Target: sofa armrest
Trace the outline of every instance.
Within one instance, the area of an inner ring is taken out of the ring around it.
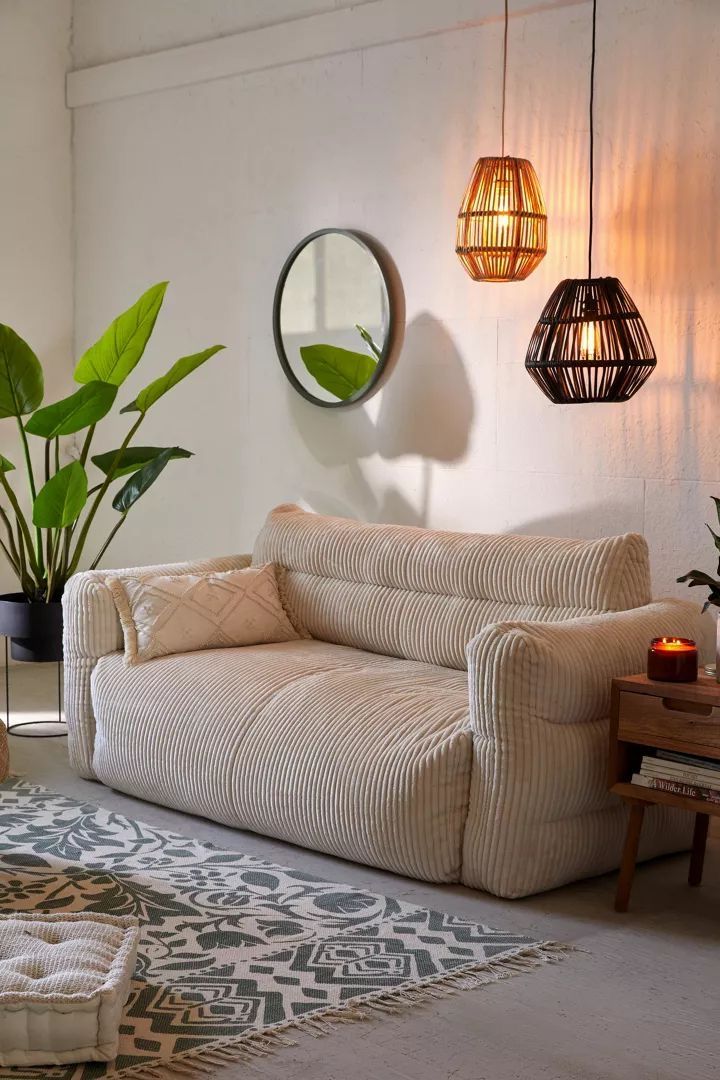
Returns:
[[[112,576],[120,574],[144,578],[165,574],[201,573],[241,569],[250,565],[251,555],[233,555],[224,557],[178,563],[110,570],[95,570],[76,574],[68,581],[63,598],[65,681],[64,699],[70,761],[74,769],[83,777],[94,778],[92,759],[94,747],[95,721],[92,709],[90,686],[92,672],[101,657],[121,649],[123,645],[122,629],[107,581]]]
[[[623,806],[607,789],[608,724],[612,678],[639,672],[645,669],[649,640],[660,635],[690,636],[702,643],[707,631],[699,607],[686,601],[665,600],[628,610],[551,623],[507,622],[489,625],[468,644],[470,719],[473,735],[473,769],[463,857],[463,883],[505,896],[524,895],[617,867],[624,828]],[[645,857],[683,846],[686,838],[670,820],[651,814],[643,839]]]
[[[649,643],[655,636],[678,635],[694,638],[702,648],[707,643],[708,625],[697,604],[668,598],[633,609],[554,622],[506,622],[489,625],[467,645],[471,706],[471,721],[475,732],[491,736],[511,721],[516,703],[539,719],[558,724],[588,722],[609,716],[611,679],[644,671]]]

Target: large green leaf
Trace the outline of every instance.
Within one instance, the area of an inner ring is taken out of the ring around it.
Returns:
[[[153,381],[139,393],[136,399],[122,409],[121,413],[138,411],[144,413],[160,398],[215,354],[226,347],[222,345],[215,345],[195,354],[180,358],[169,370],[166,374]]]
[[[93,380],[68,397],[36,411],[25,425],[27,432],[47,439],[73,434],[98,422],[109,412],[115,400],[118,388],[112,384]]]
[[[32,521],[34,525],[40,528],[62,528],[72,524],[79,516],[87,500],[87,478],[85,470],[79,461],[74,461],[58,471],[43,487],[38,493],[33,505]]]
[[[163,300],[168,283],[161,282],[148,289],[135,304],[113,321],[98,341],[87,350],[76,366],[74,377],[77,382],[86,383],[97,380],[118,386],[122,384],[140,360],[155,325]]]
[[[0,453],[0,473],[3,473],[15,470],[15,465],[2,455]]]
[[[8,326],[0,324],[0,418],[23,416],[34,411],[41,404],[44,391],[44,381],[42,368],[36,355],[27,343]]]
[[[114,509],[125,514],[134,504],[152,485],[172,458],[175,448],[167,448],[131,476],[117,493],[112,504]]]
[[[192,452],[176,446],[171,448],[159,447],[128,447],[122,453],[114,473],[115,478],[135,472],[167,450],[171,449],[170,460],[177,458],[188,458],[193,456]],[[118,454],[118,449],[93,456],[91,461],[107,476]]]
[[[306,368],[320,386],[341,400],[346,400],[364,388],[373,375],[378,363],[369,355],[348,350],[326,344],[316,344],[300,347],[300,354]]]

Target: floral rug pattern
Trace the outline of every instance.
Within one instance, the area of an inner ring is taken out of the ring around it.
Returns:
[[[121,1052],[115,1064],[1,1070],[0,1076],[22,1080],[85,1080],[108,1075],[153,1077],[153,1066],[171,1062],[183,1076],[192,1076],[193,1066],[268,1053],[306,1024],[316,1031],[331,1030],[331,1024],[414,1004],[449,990],[486,983],[560,957],[563,948],[341,885],[148,826],[15,779],[0,785],[0,911],[88,911],[137,916],[143,929],[135,977],[121,1027]]]

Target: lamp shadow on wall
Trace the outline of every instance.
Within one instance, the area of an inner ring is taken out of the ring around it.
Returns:
[[[507,532],[519,535],[593,540],[630,531],[624,525],[633,509],[622,502],[608,499],[598,502],[522,522],[512,526]]]
[[[303,500],[314,512],[349,517],[362,516],[365,520],[424,526],[428,521],[434,462],[447,464],[464,459],[476,413],[471,388],[458,347],[442,322],[428,312],[422,312],[407,325],[403,344],[388,379],[375,399],[346,409],[320,410],[293,393],[289,407],[298,432],[315,461],[328,468],[346,467],[343,487],[348,499],[329,496],[326,492],[304,490]],[[392,483],[378,493],[363,468],[362,462],[376,456],[390,463],[406,457],[421,458],[421,484],[415,505]]]

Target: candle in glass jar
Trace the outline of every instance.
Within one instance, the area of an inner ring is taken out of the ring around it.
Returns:
[[[696,680],[698,675],[698,652],[696,642],[690,639],[677,637],[660,637],[652,640],[649,648],[647,674],[650,679],[659,681],[676,682],[691,682]]]

